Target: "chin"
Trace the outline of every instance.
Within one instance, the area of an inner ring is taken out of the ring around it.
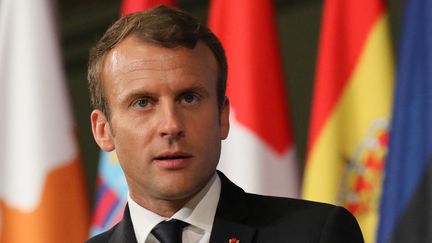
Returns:
[[[178,200],[189,199],[198,193],[201,189],[205,187],[208,182],[213,176],[215,172],[210,173],[206,170],[201,170],[196,169],[192,170],[185,170],[171,171],[166,174],[162,174],[157,178],[158,182],[155,189],[157,188],[160,196],[166,200]],[[201,173],[196,173],[197,170]]]
[[[191,199],[195,194],[194,191],[188,191],[190,190],[185,191],[185,190],[180,191],[172,190],[163,190],[165,191],[160,191],[160,196],[159,194],[160,199],[167,201],[185,201],[185,203]]]
[[[186,183],[178,182],[180,181],[173,180],[173,181],[165,183],[162,185],[158,185],[160,186],[160,190],[161,197],[165,199],[166,200],[182,200],[186,199],[188,200],[191,198],[202,189],[205,184],[201,186],[201,183],[197,184],[190,184],[190,181],[186,181]]]

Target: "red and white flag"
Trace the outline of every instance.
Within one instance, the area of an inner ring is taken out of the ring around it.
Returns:
[[[253,1],[245,0],[212,0],[210,5],[209,26],[221,41],[225,49],[228,61],[228,74],[227,95],[231,103],[230,132],[228,139],[223,142],[221,160],[218,168],[246,191],[269,195],[298,197],[299,181],[292,136],[279,52],[274,13],[274,2],[270,0],[257,0]]]
[[[87,238],[88,226],[88,212],[84,182],[81,172],[79,154],[75,139],[74,127],[69,106],[55,29],[55,24],[52,14],[52,7],[49,0],[1,0],[0,5],[0,243],[7,243],[66,243],[82,242]]]

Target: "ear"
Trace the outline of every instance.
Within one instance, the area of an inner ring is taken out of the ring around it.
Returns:
[[[225,97],[225,100],[220,112],[220,135],[222,140],[226,139],[228,135],[229,131],[230,124],[229,121],[230,106],[229,101],[227,97]]]
[[[115,147],[111,130],[110,124],[104,113],[100,110],[96,109],[92,111],[91,116],[91,123],[93,135],[96,142],[103,151],[109,152],[114,151]]]

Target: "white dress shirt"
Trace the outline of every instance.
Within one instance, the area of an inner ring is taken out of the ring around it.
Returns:
[[[176,219],[186,222],[191,225],[184,228],[182,238],[184,243],[208,243],[210,239],[210,235],[216,210],[220,195],[221,183],[217,174],[215,174],[205,187],[182,208],[178,211],[169,219],[154,213],[140,206],[128,194],[128,203],[132,222],[136,238],[138,243],[160,243],[151,233],[151,230],[159,223],[165,220]]]

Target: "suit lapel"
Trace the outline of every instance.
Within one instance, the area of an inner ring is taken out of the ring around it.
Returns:
[[[135,243],[137,242],[134,231],[131,219],[128,205],[126,205],[123,217],[116,228],[115,229],[110,239],[109,238],[109,243],[120,243],[118,242],[127,243]]]
[[[245,192],[240,188],[234,184],[222,173],[218,171],[218,174],[221,180],[221,193],[211,234],[210,243],[229,242],[230,239],[238,239],[240,243],[252,242],[257,228],[247,225],[245,222],[249,214],[249,208],[247,208],[247,202],[245,202]]]

